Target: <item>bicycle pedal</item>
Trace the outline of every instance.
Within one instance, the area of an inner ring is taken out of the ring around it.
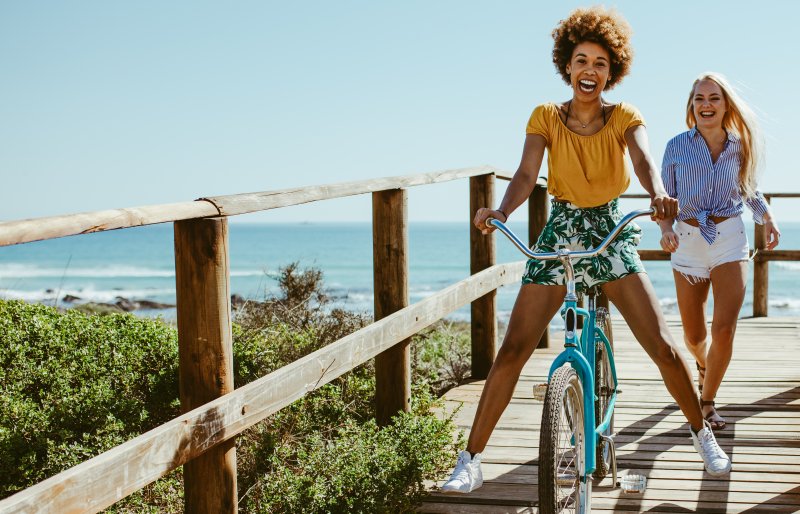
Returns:
[[[533,386],[533,395],[534,399],[540,401],[544,401],[546,396],[548,387],[548,383],[547,382],[541,383]]]
[[[598,434],[599,439],[602,441],[607,441],[611,443],[612,445],[615,441],[615,439],[619,434],[620,433],[616,432],[610,435]]]

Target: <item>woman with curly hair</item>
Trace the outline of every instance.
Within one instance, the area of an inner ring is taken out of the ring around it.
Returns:
[[[764,198],[755,188],[761,146],[754,114],[722,75],[709,72],[694,80],[686,107],[686,122],[689,130],[668,141],[663,160],[662,177],[668,194],[678,200],[682,208],[677,217],[660,221],[662,236],[660,243],[664,250],[670,252],[685,343],[696,360],[703,415],[715,430],[724,428],[727,422],[716,412],[714,400],[732,356],[732,345],[738,317],[745,295],[749,246],[742,219],[744,203],[752,210],[754,221],[765,226],[768,251],[779,243],[780,232]],[[706,307],[710,287],[714,294],[711,345],[707,348]]]
[[[627,148],[637,177],[650,196],[656,219],[673,219],[678,213],[678,202],[667,194],[649,152],[644,121],[636,108],[626,103],[610,104],[600,94],[620,83],[628,72],[632,59],[629,24],[618,13],[599,7],[575,10],[554,29],[553,63],[571,91],[571,99],[537,106],[529,120],[520,164],[498,208],[479,208],[473,222],[485,235],[493,231],[484,224],[489,217],[505,221],[529,196],[536,181],[546,148],[548,153],[548,192],[553,196],[551,216],[533,250],[549,253],[563,247],[581,251],[600,242],[622,217],[617,199],[630,184],[630,174],[623,159]],[[672,340],[653,289],[636,251],[641,230],[631,223],[592,266],[577,261],[574,269],[578,291],[599,287],[615,305],[646,352],[657,365],[666,386],[689,421],[691,438],[709,474],[720,475],[728,472],[732,465],[704,420],[688,366]],[[481,455],[496,424],[510,400],[521,371],[548,324],[561,306],[566,291],[563,270],[558,262],[530,260],[504,338],[483,389],[466,449],[460,452],[455,469],[442,491],[468,493],[482,485]]]

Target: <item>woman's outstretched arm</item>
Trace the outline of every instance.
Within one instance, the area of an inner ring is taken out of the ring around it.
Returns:
[[[634,170],[642,186],[651,197],[651,205],[655,210],[654,219],[673,219],[678,213],[678,201],[667,194],[662,181],[649,152],[649,144],[646,129],[643,124],[630,128],[625,132],[625,136]]]
[[[497,218],[499,213],[504,221],[520,205],[528,199],[536,183],[546,147],[546,142],[543,136],[536,134],[528,134],[526,137],[520,164],[511,181],[497,210],[490,208],[480,208],[475,214],[474,225],[486,235],[495,229],[492,227],[486,227],[485,220],[490,217]]]

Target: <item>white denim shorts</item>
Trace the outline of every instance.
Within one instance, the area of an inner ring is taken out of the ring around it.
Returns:
[[[742,217],[738,216],[723,221],[716,225],[717,235],[713,243],[709,244],[702,236],[699,228],[680,221],[676,223],[674,230],[679,238],[678,249],[671,256],[672,268],[681,273],[691,283],[709,279],[711,270],[722,264],[730,262],[747,261],[749,257],[749,246]]]

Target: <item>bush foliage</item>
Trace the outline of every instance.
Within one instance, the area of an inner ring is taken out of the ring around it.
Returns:
[[[175,332],[162,324],[128,315],[88,316],[71,310],[63,313],[42,305],[31,305],[16,301],[1,301],[0,306],[0,497],[4,497],[111,448],[176,416],[179,412],[177,369],[177,346]]]
[[[0,499],[109,449],[179,415],[176,330],[160,320],[138,318],[129,314],[89,315],[76,311],[59,312],[51,307],[0,300]],[[452,420],[431,413],[437,395],[464,378],[469,341],[464,331],[451,323],[415,336],[413,355],[414,389],[414,413],[398,415],[389,427],[377,427],[373,421],[375,382],[371,361],[326,384],[237,437],[238,482],[241,512],[407,512],[424,496],[423,481],[439,477],[449,466],[459,440],[454,441]],[[239,387],[335,341],[367,324],[366,316],[333,308],[324,292],[322,273],[289,265],[278,277],[281,294],[262,302],[248,302],[235,313],[233,330],[235,385]],[[182,470],[178,470],[111,507],[110,512],[182,512]]]

